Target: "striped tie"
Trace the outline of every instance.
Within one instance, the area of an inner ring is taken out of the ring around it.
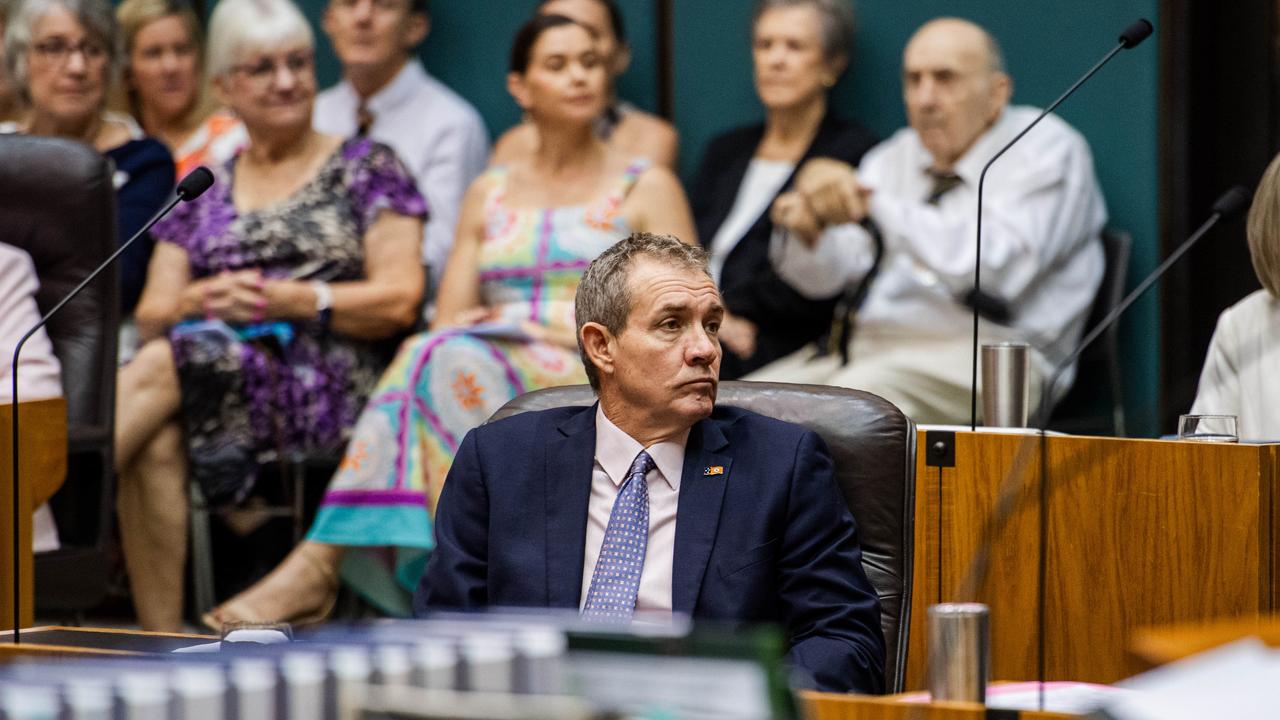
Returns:
[[[582,614],[585,619],[605,622],[630,620],[634,613],[646,551],[649,528],[649,505],[646,474],[656,466],[648,453],[642,450],[635,459],[615,500],[595,567]]]

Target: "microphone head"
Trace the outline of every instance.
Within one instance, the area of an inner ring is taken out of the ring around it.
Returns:
[[[180,181],[176,189],[177,195],[184,201],[191,201],[207,190],[214,182],[214,177],[211,171],[205,166],[199,166]]]
[[[1214,203],[1212,207],[1213,213],[1225,217],[1231,216],[1242,210],[1251,201],[1250,192],[1243,187],[1236,185],[1224,192]]]
[[[1119,41],[1125,49],[1130,49],[1136,46],[1145,40],[1153,31],[1153,26],[1147,19],[1140,18],[1127,27],[1119,37]]]

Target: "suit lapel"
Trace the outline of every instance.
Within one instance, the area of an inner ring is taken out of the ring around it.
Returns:
[[[717,421],[707,418],[692,429],[686,449],[678,503],[672,578],[672,607],[675,612],[691,614],[696,604],[716,537],[722,502],[731,473],[732,458],[727,454],[727,441]]]
[[[547,594],[549,607],[576,608],[580,601],[586,526],[595,448],[595,404],[571,416],[558,426],[546,446],[545,471]]]

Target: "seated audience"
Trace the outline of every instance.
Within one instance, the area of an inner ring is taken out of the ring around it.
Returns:
[[[592,126],[607,99],[608,74],[591,29],[565,17],[552,15],[533,18],[517,34],[511,53],[508,89],[536,127],[540,140],[536,153],[488,170],[468,189],[452,254],[445,273],[432,330],[407,341],[368,402],[307,540],[264,580],[211,613],[206,622],[216,627],[233,620],[317,620],[332,608],[339,566],[345,579],[386,613],[408,614],[408,598],[433,544],[431,516],[462,436],[513,397],[538,388],[582,382],[586,379],[576,355],[573,319],[574,290],[591,259],[634,230],[661,230],[693,235],[692,222],[685,197],[673,173],[642,158],[628,158],[594,136]]]
[[[758,0],[754,13],[752,40],[755,87],[766,112],[765,123],[734,129],[711,140],[690,194],[699,236],[711,254],[710,267],[729,312],[719,334],[724,352],[721,376],[731,380],[799,349],[829,331],[834,299],[810,300],[778,277],[770,264],[768,250],[773,228],[768,209],[778,194],[791,188],[794,171],[809,157],[831,157],[855,165],[875,142],[874,136],[859,124],[840,119],[828,110],[828,93],[846,67],[853,39],[853,13],[846,0]]]
[[[14,370],[12,360],[17,344],[26,333],[39,322],[41,315],[35,297],[39,283],[31,257],[19,248],[0,241],[0,403],[11,403]],[[24,345],[19,361],[19,401],[24,402],[61,396],[60,363],[54,354],[52,343],[42,327]],[[33,551],[42,552],[57,549],[59,545],[57,530],[50,507],[44,503],[35,512],[33,518]]]
[[[654,617],[687,614],[697,619],[778,624],[786,632],[794,665],[808,677],[799,684],[831,691],[883,692],[885,650],[878,597],[863,571],[855,523],[834,481],[832,461],[822,440],[812,431],[735,408],[715,406],[720,354],[718,332],[725,310],[707,267],[707,254],[672,237],[640,233],[609,249],[588,268],[576,295],[576,322],[581,359],[600,402],[589,408],[571,407],[517,415],[465,434],[439,502],[436,546],[415,596],[414,611],[495,607],[578,608],[587,621],[626,624],[639,611]]]
[[[28,107],[23,120],[0,125],[0,132],[17,132],[66,138],[90,144],[114,162],[119,242],[123,243],[144,226],[166,201],[174,183],[174,168],[171,156],[161,143],[146,136],[132,118],[105,110],[110,85],[118,60],[119,34],[110,4],[105,0],[23,0],[5,27],[6,63],[12,81]],[[126,316],[133,311],[142,291],[153,246],[151,239],[143,236],[120,257],[122,311]]]
[[[969,21],[946,18],[925,23],[908,42],[903,59],[904,98],[910,125],[868,153],[857,170],[843,162],[822,158],[808,161],[797,177],[796,191],[779,197],[772,210],[774,223],[788,229],[773,260],[778,274],[804,295],[815,298],[837,296],[867,279],[875,254],[870,233],[855,223],[874,222],[883,234],[884,257],[860,307],[832,324],[846,331],[837,351],[817,356],[807,347],[748,376],[752,379],[828,384],[866,390],[887,398],[920,423],[966,423],[970,417],[972,307],[982,311],[981,342],[1024,341],[1032,345],[1032,372],[1042,377],[1063,360],[1077,342],[1104,269],[1099,235],[1107,217],[1087,144],[1077,132],[1056,116],[1048,117],[992,166],[986,181],[982,255],[982,299],[973,296],[977,183],[982,166],[1040,112],[1032,107],[1006,107],[1013,88],[994,38]],[[1071,382],[1067,376],[1059,387],[1064,393]]]
[[[428,73],[414,54],[430,29],[426,0],[330,0],[323,17],[323,27],[342,66],[343,81],[318,95],[312,123],[318,131],[345,136],[366,135],[393,148],[413,173],[419,190],[426,198],[430,212],[424,228],[422,259],[429,272],[432,288],[438,287],[451,248],[462,197],[469,185],[487,165],[489,137],[480,116],[470,104]]]
[[[1280,155],[1271,161],[1258,186],[1248,215],[1247,230],[1248,245],[1255,273],[1264,288],[1253,292],[1221,313],[1208,350],[1191,413],[1233,415],[1237,417],[1237,434],[1241,440],[1280,441],[1280,411],[1272,403],[1280,394],[1280,378],[1274,373],[1280,358],[1280,261]]]
[[[148,134],[164,142],[174,156],[179,179],[202,164],[216,169],[227,161],[247,140],[242,122],[225,111],[216,112],[203,74],[204,44],[200,21],[186,0],[125,0],[115,11],[124,39],[123,102],[118,103],[134,116]]]
[[[541,15],[558,14],[572,19],[592,29],[596,34],[608,77],[607,103],[593,125],[597,137],[613,146],[625,157],[641,156],[674,170],[677,161],[678,135],[670,123],[616,97],[615,81],[628,69],[631,58],[621,11],[615,0],[541,0],[537,12]],[[534,153],[539,142],[535,123],[525,122],[503,134],[495,146],[492,163],[496,165],[510,164],[516,158],[526,157]]]
[[[347,139],[315,132],[310,125],[315,88],[312,32],[303,14],[288,0],[221,0],[211,17],[209,68],[219,100],[244,121],[250,142],[223,170],[220,181],[197,200],[183,204],[155,229],[159,241],[136,319],[145,344],[119,375],[115,461],[121,476],[118,506],[126,562],[141,626],[153,630],[174,630],[180,623],[187,509],[185,491],[188,468],[210,503],[241,502],[253,487],[259,466],[297,453],[339,451],[385,364],[384,342],[411,326],[417,317],[423,283],[418,251],[425,205],[409,173],[390,148],[365,138]]]

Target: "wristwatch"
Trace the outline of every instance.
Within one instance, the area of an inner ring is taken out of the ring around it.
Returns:
[[[331,286],[327,283],[323,281],[312,281],[310,285],[316,297],[316,321],[323,327],[327,328],[330,323],[332,313],[333,295]]]

